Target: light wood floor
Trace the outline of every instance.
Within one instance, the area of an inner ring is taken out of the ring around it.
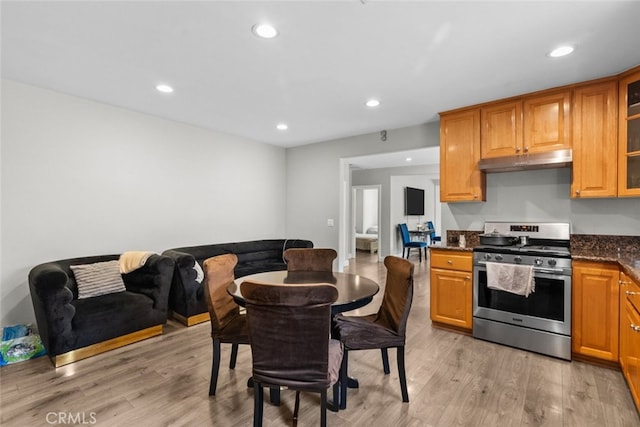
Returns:
[[[349,391],[348,409],[337,413],[328,412],[328,424],[335,426],[599,426],[640,426],[640,420],[620,371],[577,362],[568,362],[491,343],[434,328],[429,319],[429,283],[427,262],[419,263],[416,254],[415,295],[409,322],[406,360],[410,402],[402,404],[394,351],[390,352],[391,375],[383,376],[379,351],[359,351],[350,354],[350,374],[360,379],[360,389]],[[209,323],[186,328],[170,320],[163,335],[56,369],[45,357],[1,368],[1,425],[6,426],[48,426],[60,420],[58,413],[84,415],[85,425],[112,426],[248,426],[252,423],[253,393],[245,384],[251,372],[250,348],[240,346],[236,370],[228,370],[229,346],[223,345],[223,365],[220,372],[217,397],[208,397],[208,388],[212,355]],[[290,426],[295,393],[283,390],[281,407],[275,407],[265,402],[264,426]],[[384,283],[384,266],[368,253],[358,253],[357,262],[352,262],[349,269]],[[319,425],[319,401],[317,395],[302,394],[299,426]],[[362,313],[375,312],[381,294]]]

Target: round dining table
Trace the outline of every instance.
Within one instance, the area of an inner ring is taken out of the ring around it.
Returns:
[[[254,274],[237,278],[228,286],[227,291],[239,305],[244,306],[244,299],[240,291],[240,285],[245,281],[273,284],[300,284],[329,283],[335,285],[338,290],[338,298],[332,305],[332,315],[362,307],[371,302],[373,298],[379,291],[379,285],[374,281],[361,275],[338,272],[290,272],[284,271],[273,271]]]
[[[332,316],[336,314],[360,308],[371,302],[373,298],[379,291],[379,285],[371,279],[356,274],[337,272],[290,272],[283,270],[258,273],[237,278],[227,287],[227,291],[238,305],[244,306],[245,302],[240,290],[241,284],[245,281],[272,284],[302,284],[329,283],[335,285],[338,290],[338,297],[331,307]],[[278,390],[272,389],[270,395],[271,402],[277,406],[280,402],[280,395]],[[347,381],[350,388],[358,388],[358,381],[354,378],[348,377]],[[253,387],[253,382],[251,378],[247,382],[247,387]]]

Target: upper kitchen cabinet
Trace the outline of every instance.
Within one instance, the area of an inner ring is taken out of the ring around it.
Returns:
[[[617,79],[576,87],[573,94],[573,158],[571,192],[571,198],[608,197],[615,197],[617,193],[617,125],[618,121],[617,106],[617,98],[618,90]]]
[[[640,196],[640,68],[636,68],[631,72],[622,76],[619,83],[619,138],[618,161],[618,196]]]
[[[480,112],[478,108],[440,114],[440,201],[445,202],[474,201],[486,201],[485,191],[486,186],[485,174],[478,169],[478,162],[480,158]]]
[[[571,136],[571,90],[558,91],[523,97],[523,153],[536,153],[571,148],[572,144]]]
[[[513,101],[491,104],[481,108],[481,158],[483,159],[516,155],[521,153],[523,145],[522,112],[522,100]]]

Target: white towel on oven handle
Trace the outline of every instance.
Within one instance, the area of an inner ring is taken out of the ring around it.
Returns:
[[[527,297],[535,291],[535,284],[533,266],[509,264],[505,264],[486,262],[487,284],[487,288],[504,291]]]

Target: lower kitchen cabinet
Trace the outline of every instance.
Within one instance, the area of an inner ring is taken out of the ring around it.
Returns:
[[[619,269],[617,264],[581,261],[573,261],[573,271],[572,298],[573,304],[572,327],[572,352],[576,355],[580,355],[607,361],[618,362],[619,312]]]
[[[620,363],[623,374],[626,380],[637,408],[640,408],[640,286],[623,273],[620,274]]]
[[[430,273],[430,317],[433,322],[456,327],[471,332],[472,328],[472,295],[473,291],[472,278],[472,252],[438,249],[430,248],[430,254],[431,258]]]

